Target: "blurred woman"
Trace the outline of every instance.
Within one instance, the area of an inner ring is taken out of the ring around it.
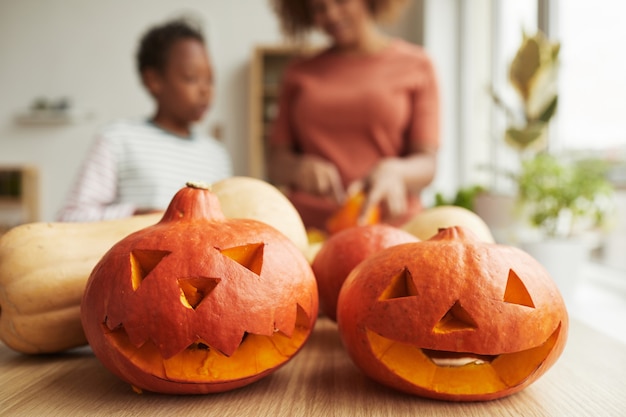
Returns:
[[[317,54],[297,60],[286,69],[279,99],[279,112],[272,131],[269,171],[270,180],[278,185],[288,186],[290,199],[299,211],[307,227],[323,229],[328,218],[343,202],[347,195],[357,190],[363,190],[367,196],[363,214],[372,206],[381,206],[384,222],[399,225],[421,209],[420,194],[434,179],[439,142],[439,92],[433,63],[423,48],[383,33],[377,24],[385,18],[397,15],[405,1],[395,0],[271,0],[284,31],[289,37],[300,38],[312,31],[321,31],[329,38],[329,45]]]

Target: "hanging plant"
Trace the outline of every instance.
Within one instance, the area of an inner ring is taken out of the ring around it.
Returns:
[[[492,91],[494,102],[505,111],[508,121],[508,126],[505,133],[505,142],[520,152],[524,152],[528,150],[544,150],[547,144],[546,130],[549,123],[556,112],[558,103],[557,84],[559,61],[560,42],[550,42],[541,31],[532,36],[523,32],[523,39],[509,67],[509,81],[519,96],[521,103],[521,111],[517,111],[503,100],[496,92]]]

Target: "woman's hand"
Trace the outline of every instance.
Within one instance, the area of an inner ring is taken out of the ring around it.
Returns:
[[[296,187],[301,190],[316,195],[330,197],[340,204],[345,200],[345,192],[339,172],[335,165],[317,156],[305,155],[301,157],[294,174],[293,182]]]
[[[313,195],[329,197],[341,205],[345,199],[345,190],[337,167],[333,164],[322,158],[316,156],[297,154],[287,146],[273,146],[271,154],[271,159],[268,165],[268,172],[269,176],[274,183],[281,185],[291,186],[302,191]]]
[[[404,162],[398,158],[387,158],[379,163],[364,180],[362,185],[367,194],[367,200],[363,208],[362,213],[366,213],[373,207],[380,205],[387,217],[392,218],[403,215],[408,210],[407,199],[408,190],[406,184],[404,173]]]
[[[368,199],[363,209],[363,213],[367,213],[374,206],[381,205],[385,218],[392,219],[405,214],[408,209],[408,193],[418,194],[432,182],[436,169],[436,149],[425,148],[421,149],[415,148],[410,155],[403,157],[395,157],[383,159],[362,182],[362,186],[368,195]]]

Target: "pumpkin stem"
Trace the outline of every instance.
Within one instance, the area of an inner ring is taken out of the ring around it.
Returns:
[[[191,188],[207,190],[211,191],[211,185],[205,182],[201,181],[188,181],[187,183],[186,181],[186,186]]]
[[[221,220],[225,219],[218,197],[214,193],[210,191],[210,185],[202,182],[187,182],[185,187],[178,191],[171,201],[162,218],[160,223],[172,221],[195,220],[199,219],[214,220]]]
[[[439,228],[439,232],[428,240],[451,240],[474,241],[479,241],[478,237],[468,228],[461,226],[450,226],[452,227]]]

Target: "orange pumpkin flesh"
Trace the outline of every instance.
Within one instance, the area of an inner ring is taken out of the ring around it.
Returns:
[[[346,229],[360,225],[359,220],[363,207],[366,202],[366,195],[362,190],[349,196],[345,203],[327,220],[326,225],[327,232],[332,235]],[[379,224],[381,215],[379,207],[373,207],[366,213],[365,213],[363,225]]]
[[[219,392],[247,385],[274,371],[297,353],[312,331],[318,308],[316,283],[311,269],[303,255],[289,239],[272,227],[254,220],[225,219],[220,210],[217,197],[208,190],[190,186],[179,190],[159,223],[130,235],[118,243],[103,257],[90,276],[81,305],[81,317],[87,338],[96,355],[109,370],[139,389],[157,392],[182,394]]]
[[[543,267],[520,249],[480,242],[468,231],[460,227],[445,229],[428,241],[400,245],[380,251],[357,266],[346,280],[340,292],[337,311],[339,329],[343,342],[355,363],[368,375],[377,381],[406,392],[432,398],[462,401],[488,400],[505,396],[519,391],[533,382],[549,369],[559,357],[566,342],[568,322],[565,306],[557,288]]]
[[[560,335],[560,325],[542,345],[522,351],[497,355],[486,355],[463,352],[433,351],[417,348],[413,345],[402,343],[388,339],[368,330],[367,335],[374,356],[390,370],[400,377],[418,386],[429,387],[434,391],[456,396],[476,396],[481,399],[495,393],[504,392],[524,382],[535,370],[539,368],[555,345]],[[453,364],[457,358],[457,364]]]

